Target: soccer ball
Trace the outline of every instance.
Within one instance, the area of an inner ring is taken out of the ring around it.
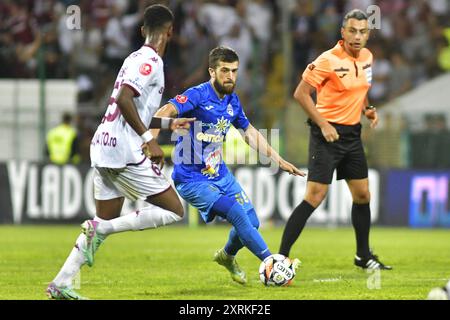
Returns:
[[[292,261],[287,257],[283,255],[279,254],[273,254],[268,257],[260,264],[259,271],[260,279],[263,284],[267,286],[286,286],[290,284],[295,275],[295,271],[292,265]]]
[[[445,287],[443,288],[433,288],[429,293],[427,297],[427,300],[449,300],[450,298],[450,296]]]

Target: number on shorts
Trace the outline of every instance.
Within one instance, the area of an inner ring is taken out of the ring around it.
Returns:
[[[160,176],[161,175],[161,171],[159,167],[156,164],[152,163],[151,166],[152,170],[154,171],[156,175]]]

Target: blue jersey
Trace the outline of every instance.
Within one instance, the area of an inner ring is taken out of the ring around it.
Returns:
[[[229,171],[222,159],[222,148],[224,139],[231,125],[231,124],[238,129],[246,130],[249,125],[249,122],[240,103],[238,96],[234,93],[227,95],[222,99],[218,97],[210,82],[206,82],[191,88],[181,94],[168,101],[176,107],[179,117],[195,117],[197,121],[190,127],[189,136],[179,137],[176,144],[174,158],[175,165],[172,177],[176,183],[185,182],[211,180],[215,181],[219,180],[227,175]]]

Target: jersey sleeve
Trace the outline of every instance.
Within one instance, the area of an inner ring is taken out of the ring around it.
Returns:
[[[174,105],[178,112],[178,117],[183,116],[195,109],[200,102],[201,96],[201,92],[196,88],[191,88],[187,90],[182,94],[177,96],[169,100],[168,102]]]
[[[149,58],[138,57],[132,58],[128,57],[125,61],[120,72],[124,72],[122,85],[130,86],[133,90],[136,96],[140,96],[144,88],[153,81],[157,72],[159,72],[158,67],[159,69],[158,58]]]
[[[316,60],[309,64],[305,70],[302,75],[302,79],[317,89],[318,89],[331,74],[331,69],[329,60],[322,54]]]
[[[232,123],[235,128],[240,129],[246,130],[248,127],[250,123],[247,117],[246,116],[242,106],[238,100],[238,111],[236,117],[233,121]]]

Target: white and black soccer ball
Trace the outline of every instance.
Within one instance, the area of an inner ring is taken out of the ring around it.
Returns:
[[[434,288],[428,293],[427,300],[450,300],[450,294],[445,286],[442,288]],[[450,281],[448,285],[449,287],[450,285]]]
[[[292,265],[292,261],[287,257],[283,255],[279,254],[273,254],[268,257],[260,264],[259,271],[260,279],[263,284],[267,286],[286,286],[290,284],[295,276],[295,271]]]

